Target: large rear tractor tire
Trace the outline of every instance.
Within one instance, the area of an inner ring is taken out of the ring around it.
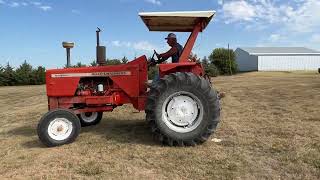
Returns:
[[[68,110],[60,109],[56,109],[51,111],[50,111],[43,116],[40,121],[37,128],[37,132],[40,140],[43,144],[49,147],[59,146],[62,145],[72,143],[76,139],[79,134],[81,129],[81,125],[79,120],[77,116],[72,112]]]
[[[97,125],[101,121],[103,114],[102,112],[85,112],[87,113],[82,113],[78,115],[77,115],[80,121],[82,127],[90,126],[95,125]]]
[[[207,141],[209,137],[215,130],[219,122],[220,116],[220,108],[219,99],[215,90],[211,88],[211,86],[207,80],[192,73],[177,73],[168,75],[153,84],[150,89],[146,104],[146,118],[150,125],[155,137],[163,143],[172,146],[193,146]]]

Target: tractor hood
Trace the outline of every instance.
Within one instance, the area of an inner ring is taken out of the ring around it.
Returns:
[[[139,13],[139,15],[150,31],[158,31],[181,32],[191,32],[193,31],[195,26],[199,23],[203,23],[203,27],[202,30],[204,30],[214,16],[215,15],[215,11],[182,11],[178,12],[147,12]]]

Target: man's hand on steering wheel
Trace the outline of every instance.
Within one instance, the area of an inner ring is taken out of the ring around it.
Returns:
[[[148,61],[148,66],[151,67],[156,65],[157,64],[158,64],[159,59],[160,61],[159,55],[154,49],[154,53],[151,58],[149,62]],[[158,59],[155,59],[155,55],[157,58]]]
[[[159,61],[161,57],[160,58],[160,54],[158,54],[154,49],[154,52],[157,57],[158,61]]]
[[[160,61],[161,56],[160,58],[160,54],[157,53],[155,49],[154,52],[153,58],[156,62]],[[154,54],[157,58],[158,59],[154,59]]]

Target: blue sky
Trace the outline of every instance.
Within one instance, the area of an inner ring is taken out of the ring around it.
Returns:
[[[107,58],[121,58],[126,55],[131,61],[135,56],[151,55],[153,48],[163,52],[168,48],[164,39],[167,33],[161,32],[149,32],[138,15],[139,12],[162,11],[217,10],[217,16],[199,37],[195,45],[194,52],[201,57],[209,55],[214,48],[221,47],[227,47],[228,42],[234,48],[242,46],[303,46],[320,50],[320,0],[293,0],[289,1],[275,0],[181,0],[86,0],[34,0],[0,0],[0,64],[4,65],[8,62],[16,67],[25,60],[36,66],[42,65],[48,68],[62,67],[66,62],[65,51],[61,46],[62,41],[72,41],[76,43],[76,47],[72,51],[72,63],[80,62],[88,64],[95,58],[95,31],[97,26],[104,30],[101,35],[102,44],[107,46]],[[177,33],[180,43],[184,45],[188,34],[184,33]]]

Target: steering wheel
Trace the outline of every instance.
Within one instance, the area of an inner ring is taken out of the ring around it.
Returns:
[[[148,60],[148,67],[154,66],[159,63],[157,62],[161,59],[158,58],[158,54],[154,49],[154,52],[150,60],[149,62]]]

